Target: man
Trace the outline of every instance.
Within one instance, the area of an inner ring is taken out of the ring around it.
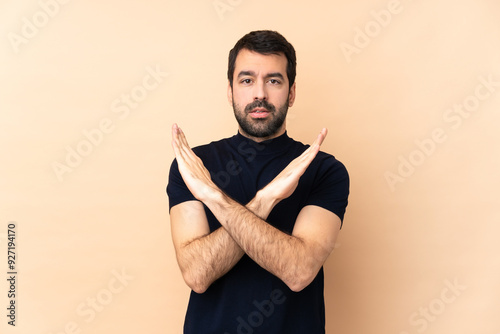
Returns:
[[[175,123],[172,128],[172,144],[176,158],[171,166],[168,188],[172,236],[177,258],[184,280],[192,290],[184,326],[184,333],[213,333],[222,334],[245,333],[287,334],[296,333],[313,334],[325,332],[325,314],[323,292],[323,265],[333,248],[343,220],[349,189],[349,178],[345,167],[331,155],[318,151],[328,131],[324,128],[310,147],[288,137],[286,130],[287,109],[293,105],[296,91],[295,78],[296,61],[294,47],[279,33],[271,31],[253,31],[239,40],[229,54],[227,94],[239,126],[235,136],[191,149],[182,130]]]

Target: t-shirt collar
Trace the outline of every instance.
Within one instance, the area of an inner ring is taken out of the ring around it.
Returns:
[[[287,150],[292,142],[291,138],[287,134],[287,130],[281,135],[277,137],[260,142],[256,142],[251,139],[244,136],[239,132],[233,137],[233,142],[239,147],[245,143],[256,148],[259,154],[272,154]]]

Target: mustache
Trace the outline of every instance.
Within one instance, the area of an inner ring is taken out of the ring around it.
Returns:
[[[271,112],[275,112],[275,108],[274,105],[271,104],[265,100],[255,100],[255,101],[249,104],[245,107],[245,112],[248,113],[252,111],[253,109],[258,108],[264,108]]]

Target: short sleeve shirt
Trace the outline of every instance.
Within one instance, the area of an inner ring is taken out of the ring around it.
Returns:
[[[184,328],[185,334],[214,333],[221,334],[244,333],[285,333],[289,334],[298,333],[318,334],[325,332],[324,285],[323,268],[310,285],[299,292],[293,292],[279,279],[261,267],[245,254],[240,261],[225,275],[217,280],[203,294],[191,293]],[[286,133],[276,138],[258,143],[251,140],[238,133],[234,136],[194,148],[193,151],[200,157],[216,185],[232,198],[243,205],[247,204],[257,192],[268,184],[295,158],[309,147],[292,139]],[[297,217],[301,209],[309,205],[319,206],[334,213],[343,221],[349,195],[349,177],[345,166],[332,155],[320,151],[300,179],[297,187],[293,194],[276,205],[268,216],[266,222],[286,233],[291,234]],[[196,200],[183,181],[175,159],[171,166],[167,190],[170,208],[186,201]],[[222,226],[205,205],[209,227],[211,233]]]

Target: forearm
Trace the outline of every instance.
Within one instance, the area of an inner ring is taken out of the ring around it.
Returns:
[[[177,254],[177,258],[181,271],[186,282],[195,292],[200,293],[204,292],[213,282],[225,274],[240,260],[244,253],[237,243],[236,243],[223,227],[209,234],[186,243]]]
[[[172,128],[173,139],[172,143],[178,164],[180,173],[186,185],[196,199],[202,202],[210,209],[229,235],[230,239],[223,234],[225,241],[229,243],[234,242],[247,254],[261,266],[283,280],[292,290],[301,289],[313,279],[329,253],[331,245],[327,247],[325,251],[316,245],[322,231],[317,234],[308,233],[288,235],[271,226],[264,221],[276,203],[283,199],[288,198],[295,190],[301,177],[318,152],[321,144],[326,136],[327,130],[323,129],[311,146],[291,162],[263,189],[259,191],[254,202],[245,207],[230,198],[219,189],[212,180],[210,173],[205,167],[202,160],[190,149],[184,134],[175,123]],[[205,251],[203,246],[209,247],[210,243],[203,243],[200,250],[193,244],[194,254],[191,259],[196,258],[197,250],[203,252],[202,260],[208,263],[202,272],[207,272],[213,265],[210,259],[215,254],[211,251]],[[214,247],[215,252],[229,247],[222,242],[223,247]],[[230,262],[224,262],[234,265],[234,254],[230,254]],[[260,202],[260,195],[265,192]],[[228,266],[221,266],[226,270]]]
[[[298,291],[304,287],[304,282],[311,280],[310,273],[315,264],[314,258],[308,245],[299,238],[286,234],[264,221],[276,203],[265,200],[260,202],[258,195],[246,208],[222,193],[217,200],[212,200],[206,203],[215,216],[243,251],[262,267],[279,278],[293,290]],[[256,215],[252,210],[261,214]]]
[[[241,258],[245,253],[229,234],[225,228],[221,227],[212,233],[199,237],[183,244],[180,250],[177,254],[177,259],[184,278],[188,285],[195,291],[199,293],[203,292],[216,280],[228,272]],[[259,205],[254,199],[247,204],[247,208],[264,219],[266,218],[270,211],[270,209],[263,205]]]

